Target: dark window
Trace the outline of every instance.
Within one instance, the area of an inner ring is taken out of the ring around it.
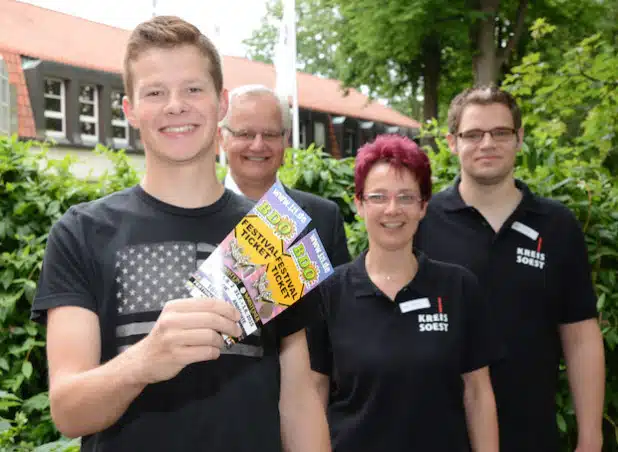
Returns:
[[[314,125],[314,142],[316,146],[325,146],[326,144],[326,132],[324,123],[320,122],[315,122]]]
[[[307,123],[303,122],[302,122],[299,127],[299,145],[301,149],[306,149],[308,145],[307,140]]]
[[[354,156],[356,154],[357,148],[356,130],[347,127],[344,131],[344,157],[350,156]]]

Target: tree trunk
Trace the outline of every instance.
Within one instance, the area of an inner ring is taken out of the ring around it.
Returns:
[[[480,11],[484,13],[485,17],[479,20],[476,26],[476,34],[475,38],[477,53],[473,58],[474,71],[476,84],[485,85],[495,83],[497,79],[498,71],[498,65],[497,50],[495,34],[495,21],[499,8],[500,0],[480,0]]]
[[[511,22],[514,23],[512,32],[505,47],[497,51],[497,58],[496,65],[498,76],[502,66],[507,65],[514,49],[518,44],[525,27],[525,19],[527,12],[528,4],[528,0],[520,0],[518,6],[515,19]]]
[[[423,42],[422,56],[423,62],[423,95],[424,99],[423,110],[423,119],[426,121],[434,118],[438,119],[438,89],[440,76],[441,56],[441,50],[440,43],[437,36],[433,35],[425,38]]]
[[[425,123],[433,118],[438,119],[438,89],[440,77],[441,59],[441,47],[438,37],[434,35],[429,35],[423,41],[422,46],[422,66],[423,88],[423,119]],[[430,147],[437,151],[437,146],[434,137],[429,136],[425,136],[420,143],[422,147]]]

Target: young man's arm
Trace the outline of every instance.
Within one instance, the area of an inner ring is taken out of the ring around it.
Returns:
[[[240,335],[239,326],[235,323],[239,318],[238,312],[226,302],[212,299],[186,299],[171,301],[167,303],[151,332],[142,340],[105,364],[100,365],[101,349],[101,336],[98,316],[91,311],[77,306],[65,306],[49,309],[47,320],[47,350],[49,367],[50,389],[49,393],[52,417],[59,431],[70,438],[96,433],[114,424],[122,415],[130,404],[148,384],[171,379],[188,364],[218,358],[223,343],[219,331],[234,336]]]
[[[603,339],[596,319],[589,319],[572,323],[562,324],[559,329],[567,368],[567,373],[574,402],[578,428],[578,444],[576,452],[600,452],[602,448],[602,425],[605,371]]]
[[[559,332],[567,368],[567,374],[573,398],[578,428],[578,441],[577,452],[600,452],[602,447],[602,421],[605,375],[603,341],[597,320],[596,298],[589,262],[587,245],[582,228],[572,212],[567,211],[564,219],[560,219],[561,229],[565,232],[561,242],[569,245],[563,248],[563,255],[557,256],[560,262],[559,273],[561,277],[561,291],[558,298],[561,303],[561,312],[559,312]]]
[[[323,399],[324,391],[319,389],[316,385],[313,372],[310,367],[309,355],[305,331],[301,330],[282,339],[280,358],[281,375],[280,404],[282,445],[286,452],[330,452],[330,439],[325,409],[326,403]]]
[[[464,374],[462,376],[464,383],[464,403],[471,446],[474,452],[497,452],[499,448],[498,425],[496,408],[494,395],[490,380],[488,367],[484,367]]]

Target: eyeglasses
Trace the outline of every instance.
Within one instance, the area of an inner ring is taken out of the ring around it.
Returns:
[[[267,131],[257,132],[246,130],[235,130],[227,126],[223,126],[224,129],[230,132],[233,137],[238,139],[250,142],[254,141],[257,136],[260,135],[264,141],[271,142],[275,142],[281,139],[285,134],[285,130],[279,131]]]
[[[395,199],[396,204],[402,206],[410,206],[420,204],[423,200],[423,198],[413,194],[399,193],[400,194],[377,193],[368,193],[361,198],[369,204],[378,205],[385,205],[389,203],[392,199]]]
[[[479,143],[483,140],[486,133],[489,133],[493,140],[497,142],[509,142],[516,133],[516,129],[510,128],[499,127],[489,130],[474,129],[463,132],[457,133],[456,136],[465,141],[471,143]]]

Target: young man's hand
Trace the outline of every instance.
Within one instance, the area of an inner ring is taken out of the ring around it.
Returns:
[[[241,329],[237,322],[240,320],[240,314],[232,305],[224,301],[210,298],[175,299],[167,302],[149,335],[126,351],[132,354],[136,362],[138,371],[135,377],[140,383],[149,384],[171,379],[179,373],[183,368],[192,363],[217,359],[224,345],[221,333],[236,337],[241,334]]]

